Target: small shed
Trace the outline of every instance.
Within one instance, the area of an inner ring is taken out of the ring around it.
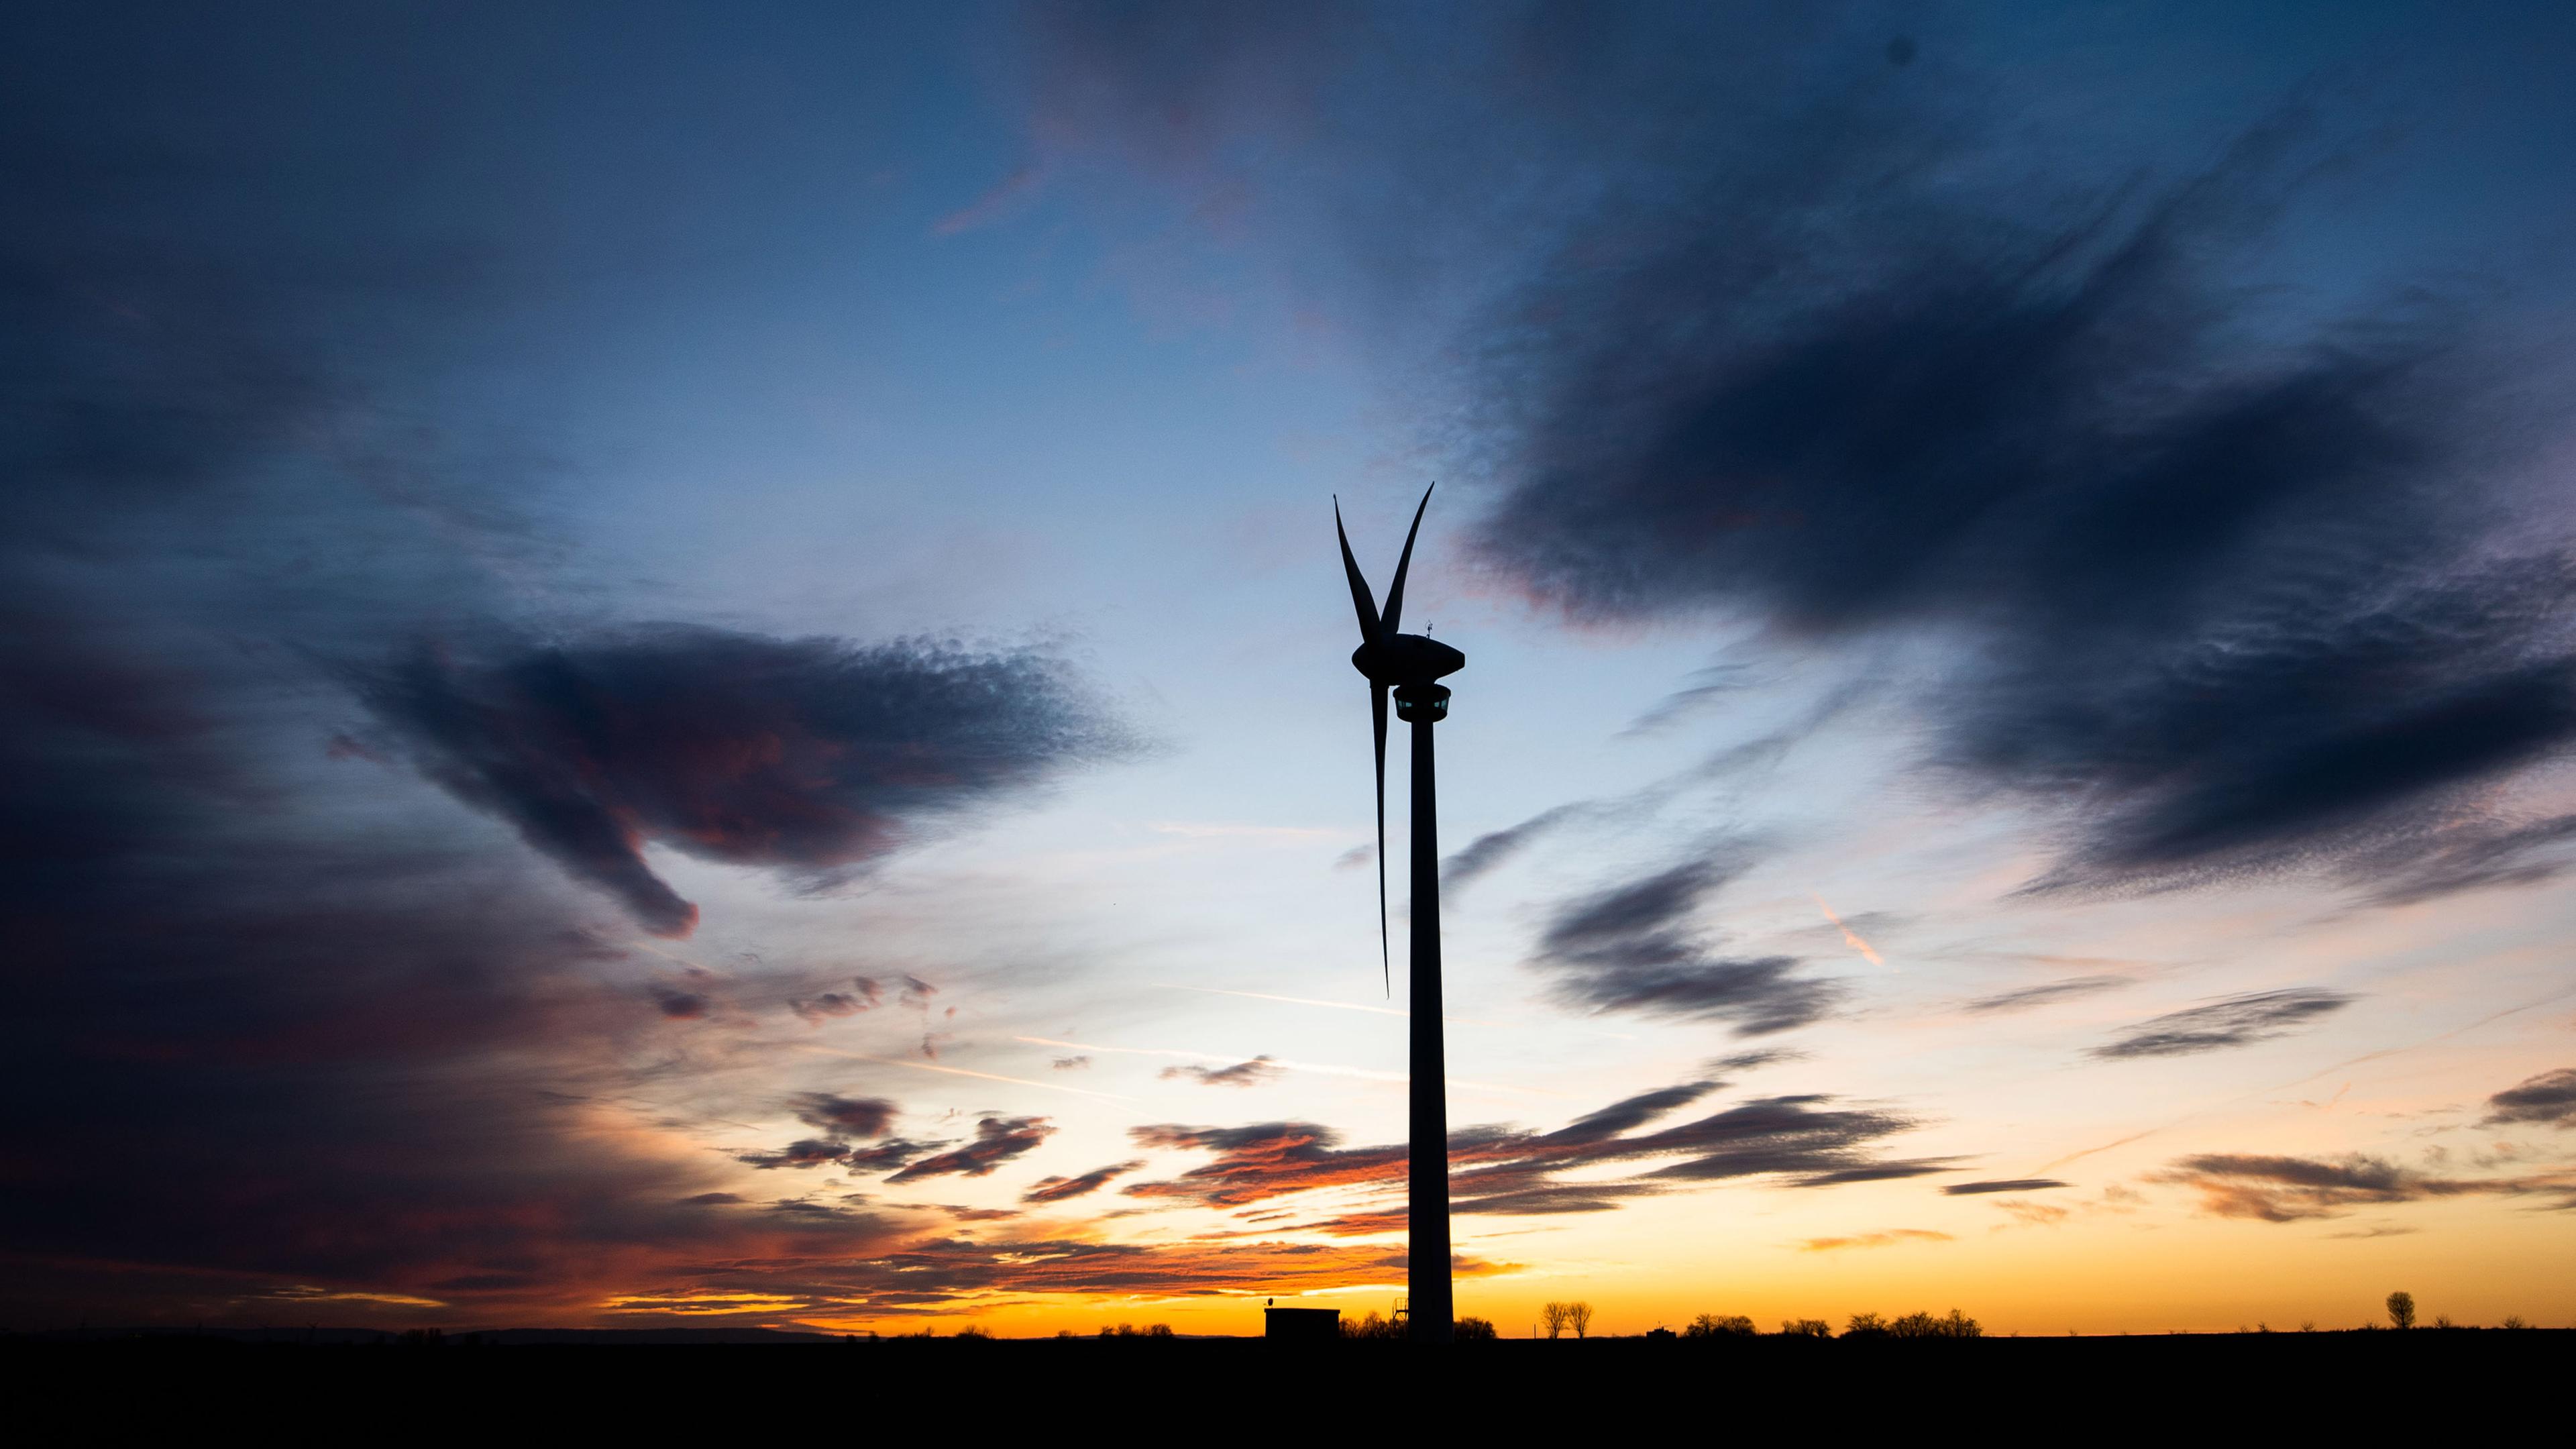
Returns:
[[[1265,1339],[1271,1341],[1302,1342],[1327,1342],[1339,1340],[1340,1309],[1265,1307]]]

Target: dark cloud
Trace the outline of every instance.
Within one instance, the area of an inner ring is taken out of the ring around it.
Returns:
[[[926,1154],[937,1152],[952,1145],[945,1141],[920,1142],[902,1138],[888,1138],[870,1147],[848,1149],[843,1158],[843,1164],[853,1173],[899,1169]]]
[[[1051,1059],[1051,1069],[1060,1071],[1087,1070],[1092,1066],[1092,1059],[1087,1055],[1073,1055]]]
[[[2066,1187],[2070,1185],[2062,1180],[2040,1178],[1978,1181],[1951,1184],[1943,1186],[1943,1193],[1950,1195],[1973,1195],[2041,1190]]]
[[[843,1017],[870,1011],[882,1002],[882,990],[878,982],[869,977],[856,977],[849,991],[826,991],[810,999],[791,1000],[790,1009],[810,1024],[818,1024],[826,1018]]]
[[[2510,462],[2487,441],[2510,428],[2479,406],[2455,319],[2399,308],[2339,322],[2282,319],[2257,342],[2222,256],[2249,248],[2276,204],[2276,176],[2315,160],[2295,126],[2256,133],[2212,177],[2094,204],[2064,220],[1891,177],[1933,174],[1931,130],[1850,112],[1811,118],[1842,150],[1692,177],[1666,215],[1607,217],[1512,307],[1486,387],[1505,418],[1500,467],[1511,486],[1481,535],[1488,557],[1537,596],[1596,620],[1742,609],[1804,635],[1856,636],[1938,620],[1971,631],[1979,649],[1930,699],[1941,762],[1982,782],[2075,799],[2071,839],[2042,888],[2180,883],[2243,870],[2327,867],[2408,896],[2548,871],[2529,858],[2567,833],[2484,815],[2456,842],[2431,831],[2469,787],[2556,754],[2576,733],[2576,656],[2561,625],[2576,577],[2550,536],[2518,551],[2487,546]],[[2392,836],[2457,853],[2459,870],[2415,870]]]
[[[1002,1165],[1037,1148],[1057,1130],[1043,1117],[987,1117],[978,1121],[974,1139],[962,1147],[915,1160],[884,1179],[891,1183],[903,1183],[939,1175],[986,1176]]]
[[[2156,1017],[2124,1029],[2116,1039],[2091,1050],[2091,1056],[2108,1059],[2182,1055],[2242,1046],[2285,1035],[2350,1005],[2354,998],[2340,993],[2311,989],[2288,989],[2245,995]]]
[[[710,860],[783,869],[805,880],[827,879],[884,855],[929,822],[1030,787],[1061,767],[1120,749],[1118,731],[1060,663],[1033,651],[977,652],[922,640],[864,646],[833,639],[786,640],[663,624],[512,651],[469,664],[428,648],[359,679],[360,693],[429,777],[462,801],[510,822],[530,844],[622,902],[641,925],[661,935],[688,935],[697,916],[644,862],[643,845],[654,842]],[[905,1002],[916,1005],[935,989],[907,976]]]
[[[2576,824],[2526,818],[2487,783],[2515,779],[2576,741],[2576,640],[2570,637],[2563,358],[2519,334],[2564,306],[2563,279],[2520,258],[2554,248],[2565,218],[2495,156],[2564,117],[2555,107],[2456,131],[2448,81],[2392,46],[2378,86],[2161,97],[2149,118],[2068,86],[2097,63],[2029,30],[1958,16],[1896,66],[1875,7],[1475,7],[1423,15],[1305,6],[1293,21],[1158,4],[1050,7],[1034,29],[1033,135],[1051,155],[1121,157],[1274,247],[1302,290],[1388,344],[1456,369],[1459,423],[1438,436],[1497,489],[1476,536],[1490,577],[1584,622],[1753,621],[1768,645],[1939,648],[1905,687],[1935,770],[1973,798],[2015,797],[2056,817],[2036,890],[2135,891],[2295,870],[2394,901],[2562,873]],[[2209,26],[2144,17],[2085,37],[2134,52],[2138,74],[2199,66]],[[2558,56],[2567,32],[2517,19],[2447,32],[2440,45]],[[2473,192],[2523,234],[2460,227],[2431,242],[2402,215],[2455,209]],[[1508,830],[1458,859],[1462,884],[1521,839]],[[1713,697],[1699,679],[1640,724],[1660,725]],[[2321,33],[2285,42],[2332,70]]]
[[[2460,1179],[2429,1176],[2374,1157],[2357,1154],[2331,1160],[2278,1156],[2207,1154],[2179,1159],[2158,1180],[2193,1187],[2200,1192],[2203,1211],[2216,1216],[2249,1218],[2278,1223],[2339,1216],[2352,1206],[2390,1204],[2467,1195],[2517,1195],[2548,1191],[2563,1195],[2561,1206],[2576,1202],[2576,1183],[2564,1177]]]
[[[899,1167],[928,1148],[893,1137],[871,1149],[855,1148],[849,1139],[883,1136],[897,1112],[893,1103],[877,1098],[850,1098],[827,1093],[808,1092],[795,1095],[790,1105],[797,1120],[824,1133],[823,1137],[797,1140],[777,1152],[742,1154],[736,1160],[759,1168],[839,1166],[858,1171],[887,1166]]]
[[[838,1137],[878,1137],[886,1132],[896,1114],[895,1104],[880,1098],[852,1098],[810,1091],[793,1098],[794,1114],[799,1121]]]
[[[1771,1176],[1789,1185],[1813,1186],[1906,1177],[1947,1170],[1946,1162],[1875,1157],[1877,1143],[1913,1127],[1912,1119],[1891,1112],[1834,1108],[1827,1097],[1808,1095],[1752,1100],[1695,1120],[1650,1131],[1637,1131],[1714,1091],[1711,1083],[1689,1083],[1633,1096],[1544,1135],[1497,1127],[1454,1130],[1449,1140],[1453,1210],[1460,1213],[1547,1214],[1603,1210],[1682,1182]],[[1401,1145],[1344,1148],[1333,1130],[1310,1122],[1271,1122],[1231,1128],[1203,1128],[1164,1124],[1130,1129],[1143,1148],[1209,1152],[1211,1160],[1173,1179],[1130,1184],[1125,1195],[1232,1208],[1320,1188],[1392,1188],[1402,1182],[1408,1154]],[[1625,1180],[1567,1181],[1558,1174],[1616,1163],[1634,1170],[1661,1163]],[[1335,1232],[1375,1231],[1352,1226],[1365,1218],[1343,1218]]]
[[[719,1191],[698,1194],[682,1199],[684,1204],[696,1206],[734,1205],[743,1203],[745,1199],[737,1194]]]
[[[2096,975],[2071,978],[2002,992],[1974,999],[1963,1004],[1961,1010],[1976,1014],[1995,1014],[2021,1011],[2117,989],[2130,984],[2124,977]]]
[[[676,1019],[697,1019],[705,1016],[711,1004],[711,999],[707,994],[666,986],[656,986],[652,992],[657,1006],[665,1017]]]
[[[1146,1165],[1142,1159],[1111,1164],[1074,1177],[1051,1176],[1041,1179],[1020,1197],[1023,1203],[1038,1204],[1055,1203],[1095,1192],[1116,1177],[1141,1169]]]
[[[2487,1126],[2523,1123],[2544,1124],[2560,1127],[2576,1127],[2576,1069],[2561,1069],[2537,1075],[2513,1087],[2495,1094],[2488,1099],[2489,1115],[2484,1119]]]
[[[1219,1068],[1190,1065],[1177,1065],[1165,1068],[1158,1074],[1158,1078],[1190,1080],[1206,1085],[1246,1088],[1275,1080],[1285,1074],[1285,1069],[1277,1065],[1271,1057],[1263,1055],[1246,1061]]]
[[[840,1139],[800,1139],[773,1153],[756,1153],[740,1155],[737,1160],[752,1166],[765,1169],[784,1167],[803,1169],[844,1163],[850,1151],[849,1144]]]
[[[1805,1025],[1825,1015],[1844,993],[1836,984],[1793,974],[1802,961],[1789,956],[1731,957],[1710,949],[1690,920],[1699,905],[1730,879],[1727,869],[1712,861],[1692,861],[1562,907],[1543,933],[1537,964],[1557,977],[1553,993],[1562,1002],[1594,1011],[1618,1011],[1728,1022],[1738,1035],[1766,1034]]]

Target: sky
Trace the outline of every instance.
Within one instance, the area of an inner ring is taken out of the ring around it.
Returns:
[[[1404,1282],[1405,871],[1381,981],[1366,702],[1332,511],[1379,589],[1427,487],[1405,618],[1467,654],[1439,750],[1458,1310],[1525,1333],[1545,1300],[1593,1302],[1596,1331],[1961,1308],[1998,1333],[2356,1325],[2393,1289],[2458,1322],[2576,1323],[2576,566],[2573,14],[2552,4],[1530,4],[19,7],[0,53],[0,780],[8,1010],[0,1013],[0,1327],[173,1323],[958,1330],[1256,1332],[1266,1300],[1385,1312]],[[1410,838],[1399,748],[1389,838]]]

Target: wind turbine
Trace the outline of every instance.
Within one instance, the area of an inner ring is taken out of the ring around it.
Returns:
[[[1386,898],[1385,787],[1388,700],[1392,692],[1398,716],[1412,725],[1412,868],[1408,1179],[1409,1336],[1416,1342],[1449,1342],[1453,1328],[1440,931],[1433,729],[1446,714],[1451,691],[1436,681],[1464,667],[1464,654],[1427,636],[1400,633],[1403,596],[1414,540],[1431,493],[1427,489],[1406,539],[1381,615],[1350,548],[1335,501],[1336,531],[1363,640],[1351,662],[1369,680],[1375,738],[1382,967],[1392,994]]]

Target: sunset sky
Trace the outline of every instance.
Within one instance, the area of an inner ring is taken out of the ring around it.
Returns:
[[[1405,615],[1469,657],[1439,741],[1459,1310],[1526,1334],[1542,1300],[1590,1300],[1597,1331],[1959,1307],[2000,1333],[2357,1325],[2395,1288],[2462,1322],[2576,1323],[2576,184],[2576,8],[2555,4],[1314,4],[18,6],[0,48],[0,773],[7,1010],[0,1012],[0,1329],[116,1323],[619,1326],[1257,1333],[1265,1298],[1383,1313],[1402,1289],[1406,967],[1399,868],[1392,995],[1379,978],[1367,712],[1331,512],[1382,589],[1416,501],[1435,480]]]

